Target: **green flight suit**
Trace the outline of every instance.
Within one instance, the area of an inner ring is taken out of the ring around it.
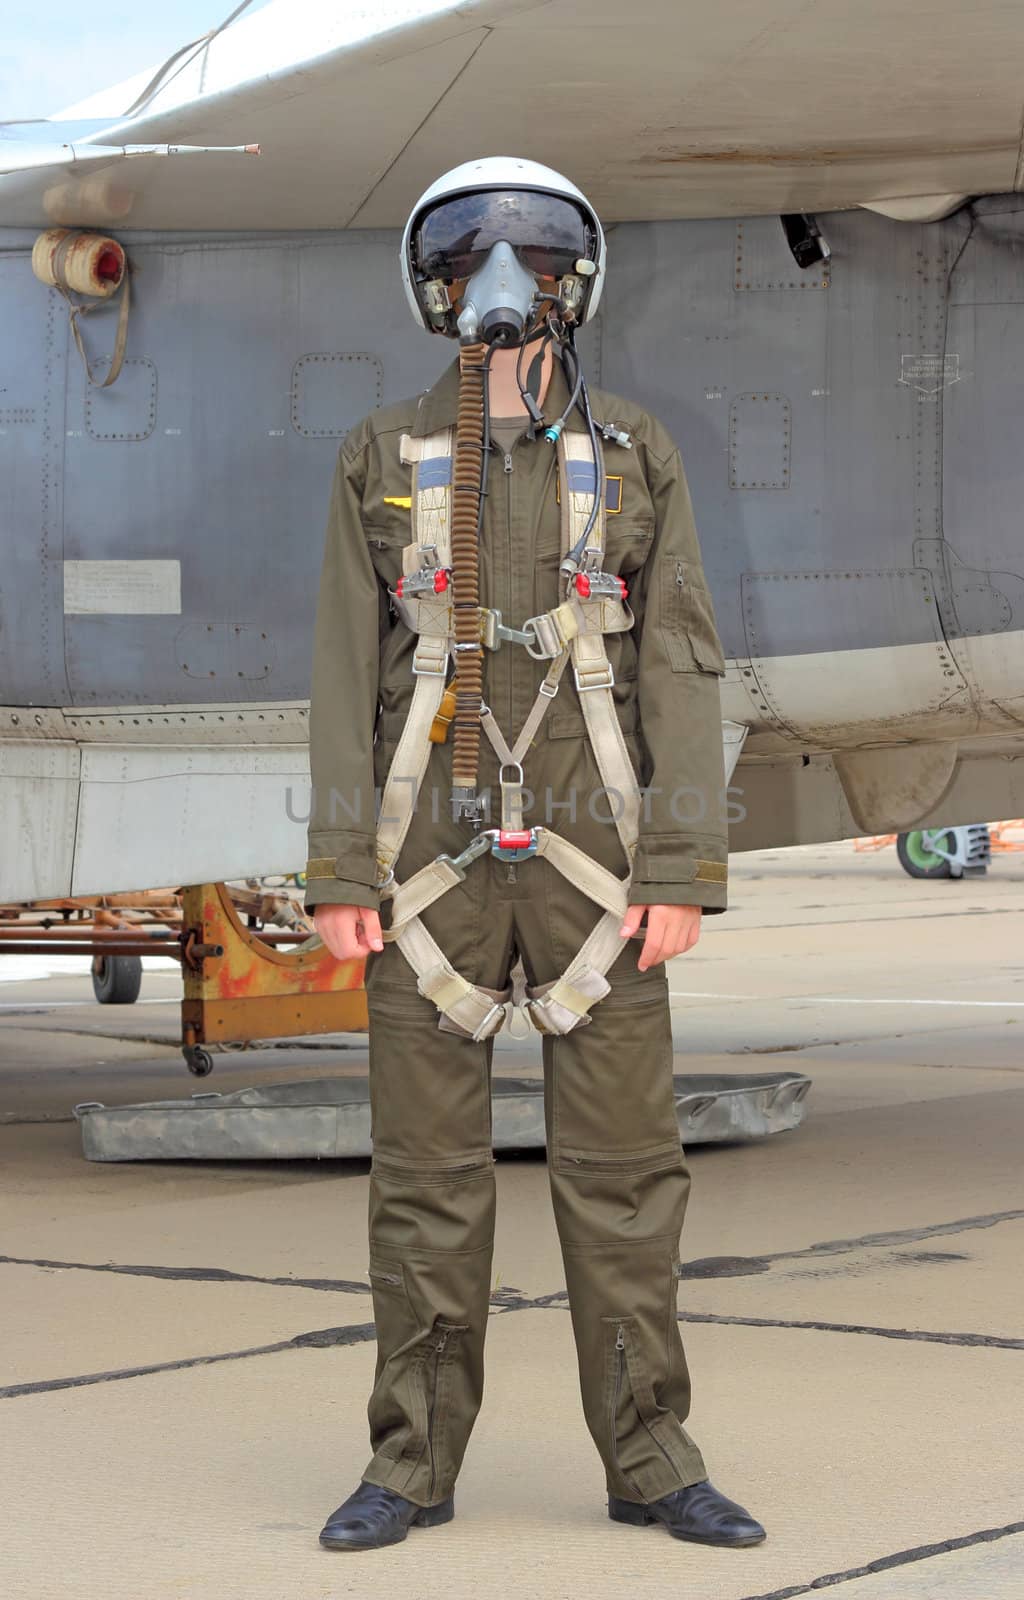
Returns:
[[[549,1177],[576,1342],[584,1410],[613,1494],[648,1501],[707,1476],[700,1452],[683,1428],[691,1391],[676,1315],[677,1254],[690,1183],[673,1104],[671,1031],[665,970],[636,971],[642,937],[629,941],[607,974],[612,990],[570,1034],[543,1039]],[[492,1263],[495,1194],[489,1092],[491,1045],[444,1030],[399,949],[391,943],[367,962],[373,1155],[369,1202],[370,1272],[378,1341],[376,1378],[368,1409],[373,1457],[362,1476],[425,1506],[450,1494],[480,1404]],[[635,405],[596,389],[590,396],[595,418],[628,430],[633,446],[605,445],[608,480],[605,569],[625,577],[636,626],[604,641],[615,673],[614,705],[644,792],[629,903],[696,904],[713,913],[725,910],[727,841],[719,680],[725,669],[680,455],[662,425]],[[426,395],[373,413],[344,440],[335,474],[316,618],[310,721],[311,805],[306,907],[329,902],[377,907],[373,790],[383,784],[411,699],[414,637],[388,605],[410,535],[410,470],[398,457],[401,434],[426,435],[455,422],[459,369],[455,362]],[[559,977],[595,924],[598,908],[542,859],[511,865],[485,855],[422,918],[455,968],[476,985],[501,990],[520,957],[530,984]],[[560,516],[555,449],[524,438],[491,461],[480,551],[481,599],[513,627],[559,603]],[[528,823],[552,827],[620,876],[626,861],[585,731],[578,693],[568,672],[524,761]],[[450,821],[451,743],[436,743],[397,869],[400,882],[442,852],[456,856],[476,830]],[[532,705],[546,667],[513,642],[484,657],[484,697],[511,743]],[[557,416],[569,398],[557,362],[544,409]],[[497,760],[482,741],[480,783],[497,794]]]

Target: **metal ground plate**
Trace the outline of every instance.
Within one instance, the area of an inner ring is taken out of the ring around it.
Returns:
[[[229,1093],[201,1092],[183,1099],[111,1107],[89,1101],[76,1106],[86,1159],[98,1161],[354,1158],[371,1155],[368,1078],[334,1077],[243,1089]],[[674,1077],[677,1116],[683,1144],[753,1139],[794,1128],[800,1123],[811,1080],[800,1073],[687,1075]],[[495,1077],[492,1084],[494,1149],[544,1148],[543,1081],[537,1078]]]

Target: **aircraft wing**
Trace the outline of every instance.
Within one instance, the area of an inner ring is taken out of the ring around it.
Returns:
[[[947,214],[967,195],[1011,191],[1022,182],[1019,50],[1024,30],[1019,7],[1004,0],[906,0],[731,0],[380,0],[373,6],[324,4],[324,0],[278,0],[179,52],[164,66],[69,109],[60,120],[0,125],[0,224],[31,227],[63,223],[161,229],[306,230],[395,226],[436,173],[473,154],[522,154],[565,169],[585,189],[608,221],[765,214],[867,207],[920,220]],[[28,161],[16,154],[27,136],[45,149]],[[240,160],[240,148],[260,145],[259,159]],[[172,159],[167,147],[190,146],[193,156]]]

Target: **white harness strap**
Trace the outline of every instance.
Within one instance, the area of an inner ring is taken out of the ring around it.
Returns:
[[[392,920],[383,938],[396,944],[417,975],[417,987],[441,1012],[440,1027],[480,1040],[496,1032],[512,1014],[511,990],[497,992],[472,984],[454,969],[421,920],[421,913],[463,878],[471,857],[491,848],[485,837],[455,862],[442,855],[401,885],[394,884],[394,868],[406,836],[430,755],[430,731],[444,690],[453,631],[448,585],[430,574],[450,566],[452,428],[421,439],[402,437],[402,460],[413,465],[412,540],[403,553],[403,572],[414,583],[393,598],[402,618],[419,636],[413,670],[417,678],[411,707],[385,786],[377,834],[382,894],[392,899]],[[481,637],[492,648],[509,636],[523,643],[535,657],[552,661],[534,704],[514,744],[510,745],[487,707],[481,721],[501,765],[502,830],[522,831],[522,764],[570,659],[594,756],[631,872],[639,823],[639,791],[612,698],[613,676],[602,635],[632,627],[631,611],[601,569],[605,522],[603,461],[594,462],[588,434],[569,431],[558,442],[563,554],[576,545],[589,519],[595,493],[599,510],[580,564],[582,580],[562,605],[525,623],[522,630],[501,630],[497,613],[481,610]],[[538,1030],[558,1035],[590,1020],[589,1009],[610,990],[605,974],[624,946],[619,931],[626,906],[630,872],[621,880],[566,839],[546,828],[535,828],[533,849],[601,907],[603,914],[566,972],[552,983],[527,989],[523,1009]]]
[[[589,1009],[611,989],[604,975],[624,947],[620,932],[621,914],[606,913],[599,921],[565,972],[552,984],[527,989],[527,1008],[534,1025],[542,1032],[563,1034],[582,1022],[589,1021]]]
[[[629,878],[621,879],[588,856],[570,841],[546,828],[536,828],[536,855],[548,859],[565,878],[616,919],[619,927],[626,910]],[[420,869],[401,885],[383,891],[392,903],[391,927],[383,933],[385,941],[397,941],[408,923],[427,909],[449,889],[465,879],[465,871],[443,854]]]
[[[506,1019],[506,1007],[511,997],[511,987],[501,992],[491,991],[470,983],[453,968],[421,920],[415,916],[408,923],[397,939],[398,946],[417,975],[418,991],[432,1001],[442,1014],[442,1027],[446,1019],[454,1026],[450,1029],[478,1040],[486,1038],[503,1026]]]
[[[614,677],[603,643],[604,619],[594,602],[582,602],[583,624],[571,644],[575,681],[590,742],[627,860],[632,867],[638,834],[640,797],[637,781],[616,714],[612,692]],[[589,436],[574,431],[563,435],[564,448],[560,462],[562,505],[567,508],[563,518],[563,547],[571,550],[584,532],[590,511],[592,493],[601,492],[600,512],[590,535],[589,551],[595,552],[598,564],[603,553],[605,528],[603,463],[598,469],[593,461]]]
[[[377,860],[380,880],[386,882],[392,874],[411,822],[430,756],[430,730],[445,690],[452,629],[450,599],[432,594],[429,600],[417,600],[415,616],[410,615],[410,602],[396,601],[407,624],[419,634],[413,664],[415,683],[412,702],[385,784],[377,828]],[[452,428],[447,428],[421,439],[402,436],[401,460],[413,463],[412,504],[412,539],[403,552],[403,568],[408,574],[430,564],[445,567],[449,560],[451,494]]]
[[[406,550],[406,560],[412,560],[415,567],[423,563],[415,560],[417,550],[436,549],[439,565],[448,565],[450,559],[451,493],[454,430],[449,427],[421,438],[403,434],[400,443],[400,454],[402,462],[413,466],[411,519],[412,539]]]

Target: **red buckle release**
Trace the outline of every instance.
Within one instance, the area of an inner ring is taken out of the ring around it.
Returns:
[[[591,584],[589,576],[585,573],[580,572],[575,575],[574,582],[577,594],[582,598],[588,598],[591,593]]]
[[[398,578],[395,588],[395,593],[397,597],[403,597],[403,592],[405,580],[404,576]]]
[[[628,589],[625,580],[621,577],[618,576],[616,580],[619,586],[622,600],[626,600],[628,596]]]
[[[444,568],[440,568],[435,571],[433,581],[434,592],[439,594],[447,590],[449,583],[449,570]]]
[[[532,830],[504,830],[498,829],[498,843],[500,848],[527,848],[532,842]]]

